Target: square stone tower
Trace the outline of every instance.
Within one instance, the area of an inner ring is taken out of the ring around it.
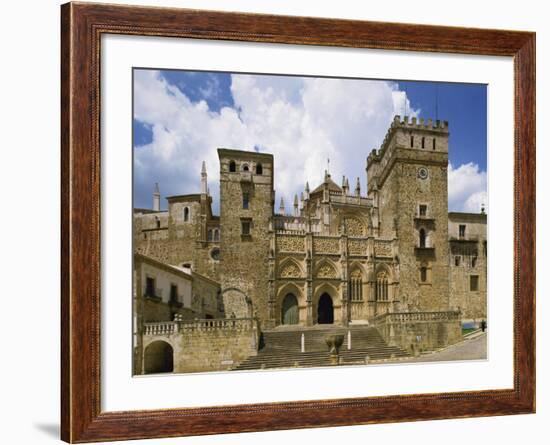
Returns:
[[[448,123],[414,118],[410,122],[407,116],[403,121],[396,115],[379,150],[372,150],[367,160],[368,193],[379,210],[379,233],[381,238],[397,240],[398,250],[399,278],[398,306],[393,310],[412,311],[437,311],[449,309],[448,219],[448,181],[447,177],[448,155]]]
[[[221,261],[220,275],[222,296],[227,316],[243,317],[257,315],[263,323],[268,317],[268,280],[269,270],[268,263],[270,244],[270,223],[273,216],[274,201],[273,180],[273,156],[269,154],[219,148],[218,152],[220,163],[220,219],[221,237],[220,241]]]

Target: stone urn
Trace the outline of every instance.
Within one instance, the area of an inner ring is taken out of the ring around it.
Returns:
[[[333,334],[325,336],[325,341],[329,349],[331,361],[332,364],[338,364],[339,349],[342,345],[344,341],[344,334]]]

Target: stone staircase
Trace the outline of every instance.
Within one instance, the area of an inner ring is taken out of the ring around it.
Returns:
[[[233,369],[238,370],[245,370],[279,368],[306,367],[318,367],[331,365],[331,361],[328,347],[325,341],[326,336],[332,334],[344,334],[344,343],[340,349],[340,364],[344,365],[355,364],[364,364],[368,355],[369,361],[410,356],[409,354],[397,347],[388,346],[375,327],[361,326],[345,328],[336,326],[317,326],[309,328],[293,326],[295,327],[281,327],[263,332],[258,355],[249,357]],[[305,336],[305,352],[301,352],[301,336],[303,332]],[[351,333],[351,349],[348,350],[348,329]]]

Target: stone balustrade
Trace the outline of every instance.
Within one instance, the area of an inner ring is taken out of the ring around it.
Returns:
[[[408,323],[423,322],[446,321],[455,321],[460,320],[460,311],[441,311],[439,312],[413,312],[389,313],[381,314],[374,319],[374,324],[395,323]]]
[[[166,322],[154,322],[144,323],[144,335],[148,336],[169,335],[194,331],[198,332],[219,331],[241,331],[254,330],[258,328],[258,323],[256,318],[225,318],[223,319],[208,319],[182,320]]]

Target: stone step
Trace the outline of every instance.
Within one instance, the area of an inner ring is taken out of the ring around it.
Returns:
[[[333,365],[325,339],[327,335],[342,334],[344,338],[344,343],[340,349],[340,364],[364,363],[367,356],[372,360],[381,360],[409,356],[406,352],[396,347],[388,346],[375,328],[365,326],[349,328],[336,327],[332,326],[312,328],[301,328],[303,327],[277,329],[265,331],[262,336],[262,346],[256,355],[249,358],[237,365],[236,370],[245,370],[279,368],[329,366]],[[305,352],[301,353],[301,338],[303,332],[305,336]],[[347,341],[348,329],[351,333],[351,349],[347,350]]]

